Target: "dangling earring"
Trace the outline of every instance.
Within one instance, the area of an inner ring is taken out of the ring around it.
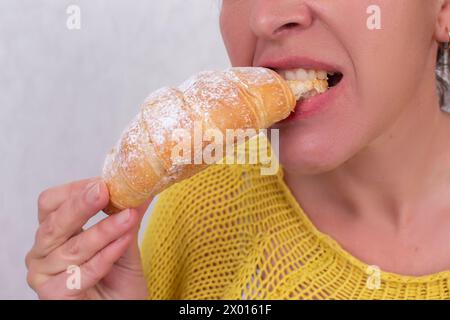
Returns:
[[[446,28],[446,32],[447,30],[448,37],[446,45],[447,50],[450,50],[450,32],[447,26]]]
[[[442,53],[441,57],[441,61],[444,65],[448,65],[449,54],[450,48],[450,32],[447,26],[446,29],[448,36],[447,42],[442,43],[441,46]]]
[[[448,35],[447,42],[441,43],[439,50],[439,59],[437,62],[438,67],[436,71],[436,74],[439,81],[438,83],[440,95],[441,110],[450,113],[450,67],[449,63],[450,57],[450,32],[447,26],[446,30]]]

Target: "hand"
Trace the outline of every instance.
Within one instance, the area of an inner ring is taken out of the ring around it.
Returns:
[[[40,194],[38,202],[38,212],[39,226],[36,233],[35,242],[25,259],[28,270],[27,281],[31,288],[36,291],[40,299],[145,299],[147,295],[146,281],[143,275],[140,253],[137,241],[139,227],[142,219],[152,199],[150,199],[138,209],[128,209],[104,219],[95,225],[84,231],[83,227],[89,219],[107,205],[109,198],[108,190],[104,182],[99,178],[93,178],[79,181],[48,189]],[[67,272],[68,266],[78,266],[80,273],[80,285],[79,289],[67,285],[68,279],[74,275]]]

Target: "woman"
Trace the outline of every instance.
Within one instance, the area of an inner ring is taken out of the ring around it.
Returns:
[[[449,298],[450,259],[450,117],[441,107],[436,87],[435,70],[439,44],[449,42],[450,0],[377,0],[282,0],[223,0],[220,20],[222,35],[233,66],[264,66],[283,72],[301,69],[331,71],[336,74],[332,90],[301,105],[295,116],[276,125],[280,130],[280,162],[282,167],[276,175],[262,177],[255,165],[215,165],[163,192],[151,217],[142,247],[142,259],[137,245],[136,234],[148,204],[136,210],[128,210],[104,220],[86,231],[81,229],[85,222],[107,204],[108,196],[105,185],[95,178],[72,183],[44,191],[39,198],[39,227],[34,245],[27,256],[28,282],[41,298],[117,298],[262,299]],[[70,265],[81,265],[81,285],[79,290],[68,289],[66,268]]]

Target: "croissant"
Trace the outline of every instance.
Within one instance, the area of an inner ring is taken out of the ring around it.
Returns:
[[[200,124],[204,130],[215,129],[224,132],[229,129],[267,128],[287,117],[294,109],[298,98],[312,90],[321,91],[315,86],[306,87],[294,81],[288,82],[273,70],[265,68],[238,67],[220,71],[207,71],[201,72],[187,80],[178,87],[164,87],[152,93],[145,101],[138,114],[123,132],[115,147],[111,149],[104,162],[102,176],[109,190],[110,199],[107,207],[102,210],[109,215],[127,208],[136,208],[171,185],[194,175],[207,167],[207,164],[193,161],[179,161],[174,158],[172,153],[178,142],[172,136],[176,129],[184,129],[188,134],[194,131],[195,124]],[[202,143],[202,148],[206,147],[210,142]],[[194,153],[188,160],[199,155]]]

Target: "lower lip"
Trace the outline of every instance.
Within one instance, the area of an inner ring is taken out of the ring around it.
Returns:
[[[313,116],[326,110],[332,103],[339,93],[344,81],[344,77],[338,84],[338,85],[328,89],[325,93],[317,95],[306,100],[298,101],[294,110],[288,117],[280,122],[281,123],[292,122],[290,121],[309,118]]]

